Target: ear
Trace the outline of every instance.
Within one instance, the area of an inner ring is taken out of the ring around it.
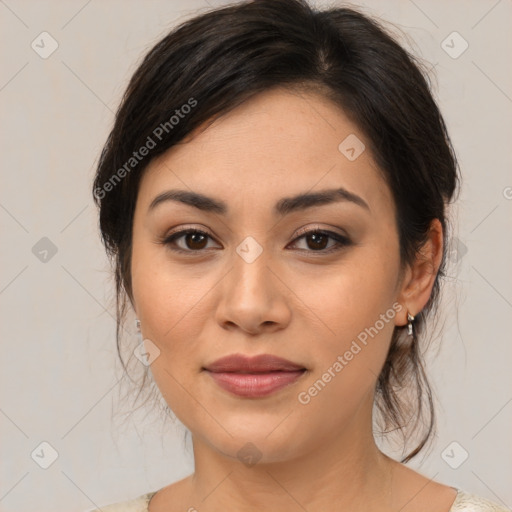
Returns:
[[[440,221],[436,218],[431,223],[429,230],[428,238],[417,254],[415,261],[406,268],[397,300],[403,307],[401,311],[397,314],[395,324],[402,326],[408,323],[407,316],[407,312],[414,316],[422,310],[430,298],[433,286],[441,263],[443,250],[443,229]]]

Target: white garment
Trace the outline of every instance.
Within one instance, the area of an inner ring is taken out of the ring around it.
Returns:
[[[463,491],[457,488],[457,496],[449,512],[512,512],[511,510],[486,499]],[[101,507],[101,511],[97,509],[86,511],[89,512],[148,512],[148,505],[151,498],[158,491],[154,491],[143,495],[131,500]]]

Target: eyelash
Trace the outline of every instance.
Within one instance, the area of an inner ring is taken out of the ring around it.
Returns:
[[[319,229],[311,229],[307,230],[300,230],[297,237],[291,243],[295,243],[299,240],[311,234],[318,234],[327,236],[336,241],[336,244],[328,249],[311,250],[307,249],[300,249],[300,251],[309,252],[309,253],[330,254],[341,250],[346,247],[352,245],[351,240],[344,236],[331,231]],[[173,243],[180,238],[186,235],[195,233],[208,236],[213,239],[209,233],[195,228],[188,228],[176,232],[171,235],[166,237],[158,242],[169,247],[172,251],[189,254],[194,253],[203,253],[207,249],[197,250],[187,250],[173,246]]]

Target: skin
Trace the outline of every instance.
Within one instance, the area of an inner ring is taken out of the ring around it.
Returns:
[[[442,227],[434,220],[429,238],[416,262],[401,274],[394,202],[390,190],[379,173],[368,148],[353,162],[338,150],[339,143],[353,133],[369,147],[365,137],[335,104],[316,93],[276,88],[260,94],[200,130],[150,163],[140,185],[133,224],[132,303],[144,335],[161,351],[150,367],[156,382],[169,407],[192,433],[195,473],[160,490],[150,502],[149,512],[182,510],[219,511],[321,511],[325,510],[447,512],[455,498],[455,490],[430,480],[385,456],[376,446],[372,433],[372,407],[376,379],[384,363],[394,327],[407,325],[407,310],[413,314],[422,310],[429,298],[442,255]],[[294,383],[268,397],[256,399],[240,398],[221,389],[202,368],[220,357],[230,354],[273,354],[300,364],[308,370]],[[299,403],[298,394],[309,389],[367,327],[374,326],[379,317],[394,306],[401,308],[345,367],[307,404]],[[370,210],[347,201],[318,206],[276,217],[272,211],[275,203],[282,198],[341,186],[363,198]],[[149,211],[151,200],[168,189],[192,190],[223,201],[228,207],[228,215],[206,212],[180,202],[166,201]],[[329,254],[326,250],[338,244],[330,237],[319,250],[310,236],[297,237],[299,228],[329,230],[347,236],[353,242]],[[204,240],[183,236],[168,246],[159,242],[175,230],[192,227],[208,232],[210,237]],[[248,235],[263,248],[258,258],[249,264],[235,250]],[[256,465],[245,465],[236,454],[249,441],[262,456]],[[189,253],[173,252],[172,245]]]

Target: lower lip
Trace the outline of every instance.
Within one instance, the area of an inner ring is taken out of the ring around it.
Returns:
[[[280,371],[265,373],[250,374],[238,373],[222,373],[208,372],[217,384],[222,388],[236,395],[249,398],[255,398],[264,397],[276,392],[296,381],[306,370],[300,370],[298,371]]]

